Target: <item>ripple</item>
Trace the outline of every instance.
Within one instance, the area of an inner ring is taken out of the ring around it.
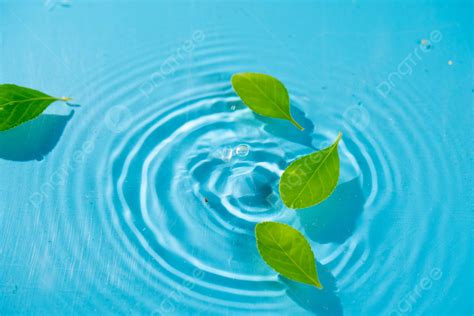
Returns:
[[[135,301],[149,311],[174,310],[184,305],[215,313],[232,311],[299,312],[305,307],[287,293],[288,287],[261,260],[256,249],[253,231],[255,224],[264,220],[282,221],[303,230],[312,241],[318,260],[328,271],[327,279],[335,283],[330,296],[353,299],[357,289],[366,287],[374,294],[367,303],[368,307],[387,302],[378,310],[390,311],[407,289],[397,285],[401,272],[392,270],[403,259],[404,267],[422,272],[434,267],[450,264],[441,249],[433,250],[440,260],[435,260],[433,255],[422,257],[424,243],[447,228],[448,207],[452,202],[457,186],[446,191],[441,179],[459,176],[448,172],[450,164],[459,163],[455,154],[445,155],[438,139],[455,139],[455,135],[441,135],[432,123],[442,124],[425,106],[419,95],[423,84],[400,83],[389,98],[383,98],[375,92],[376,82],[359,83],[355,70],[341,64],[325,65],[314,76],[308,68],[300,76],[292,75],[295,61],[282,61],[279,70],[291,93],[296,119],[306,127],[302,134],[286,122],[257,116],[241,104],[229,85],[231,73],[245,69],[260,69],[241,43],[246,40],[229,34],[226,38],[206,30],[206,39],[186,58],[177,65],[145,95],[140,90],[141,85],[149,81],[176,46],[175,42],[148,45],[134,55],[126,54],[83,80],[99,88],[83,98],[89,103],[77,112],[74,129],[69,134],[66,153],[79,151],[85,159],[69,165],[77,186],[62,185],[57,188],[61,197],[50,207],[66,209],[72,204],[71,216],[57,217],[48,213],[51,221],[58,224],[58,236],[69,243],[71,262],[79,262],[70,269],[81,272],[83,282],[78,287],[85,293],[100,280],[116,289],[99,291],[98,297],[91,299],[91,307],[107,301],[119,311],[128,310],[121,298],[147,292]],[[344,134],[340,147],[341,165],[340,181],[333,198],[311,209],[295,212],[284,207],[278,197],[278,180],[288,163],[297,157],[326,146],[333,141],[340,129]],[[47,164],[43,175],[53,174],[62,156]],[[99,243],[100,253],[85,253],[83,245]],[[373,225],[382,219],[393,225],[382,229]],[[430,183],[421,183],[426,174],[439,176]],[[93,144],[91,151],[84,151],[83,146],[89,139]],[[94,270],[84,262],[96,262]],[[433,196],[432,202],[427,204],[426,195]],[[90,235],[101,236],[100,240],[91,240]],[[400,163],[407,160],[413,163],[408,166]],[[266,39],[255,36],[252,40],[261,41]],[[105,266],[103,257],[110,257]],[[113,267],[114,275],[107,274]]]

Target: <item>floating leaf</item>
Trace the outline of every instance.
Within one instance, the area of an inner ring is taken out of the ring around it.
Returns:
[[[329,197],[334,190],[337,184],[339,176],[339,159],[337,147],[342,135],[340,132],[335,142],[330,146],[317,152],[302,157],[292,162],[286,169],[282,175],[280,181],[280,195],[285,205],[294,209],[306,208],[317,204]]]
[[[36,90],[11,84],[0,84],[0,131],[7,130],[37,117],[52,103],[59,100],[64,101],[71,100],[68,98],[63,97],[59,98],[53,97]]]
[[[318,278],[314,255],[308,242],[302,234],[297,230],[288,225],[275,222],[263,222],[256,225],[256,235],[258,251],[266,263],[280,274],[292,280],[322,288],[322,286]]]
[[[273,77],[268,75],[256,73],[240,73],[233,75],[231,80],[233,88],[246,105],[255,112],[261,115],[274,118],[286,119],[295,125],[298,129],[303,130],[303,129],[293,118],[290,113],[290,102],[288,92],[284,85],[280,81]]]

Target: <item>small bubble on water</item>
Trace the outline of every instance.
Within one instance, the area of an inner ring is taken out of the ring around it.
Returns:
[[[448,60],[448,65],[451,66],[455,63],[451,60]]]
[[[244,157],[248,155],[249,151],[249,146],[245,144],[241,144],[237,146],[235,150],[236,155],[240,157]]]

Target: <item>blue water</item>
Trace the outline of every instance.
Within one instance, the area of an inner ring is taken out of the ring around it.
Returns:
[[[35,88],[52,95],[74,97],[72,104],[55,103],[38,119],[0,135],[0,314],[46,315],[87,314],[220,315],[258,314],[435,315],[473,315],[473,306],[473,104],[473,5],[471,1],[355,1],[318,3],[308,2],[181,2],[177,1],[0,1],[0,83],[12,83]],[[288,163],[299,156],[327,146],[341,130],[344,136],[340,144],[341,178],[333,196],[316,207],[295,212],[284,207],[278,197],[278,179]],[[324,291],[285,280],[264,264],[257,252],[253,231],[255,224],[264,220],[283,221],[302,231],[311,241]],[[306,129],[302,133],[285,121],[259,117],[243,106],[230,86],[231,74],[243,71],[267,72],[283,81],[290,92],[294,116]]]

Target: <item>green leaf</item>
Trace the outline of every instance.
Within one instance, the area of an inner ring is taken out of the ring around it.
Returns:
[[[273,77],[268,75],[256,73],[239,73],[233,75],[231,80],[233,88],[246,105],[255,112],[261,115],[274,118],[286,119],[295,125],[298,129],[303,130],[303,129],[293,118],[290,113],[290,102],[288,92],[284,85],[280,81]]]
[[[324,149],[302,157],[292,162],[282,174],[279,187],[282,200],[287,207],[295,209],[306,208],[317,204],[329,197],[334,190],[337,184],[339,176],[339,159],[337,147],[342,135],[340,132],[334,144]]]
[[[36,90],[11,84],[0,84],[0,131],[5,131],[37,117],[52,103],[59,100],[64,101],[70,100],[69,98],[63,97],[59,98],[53,97]]]
[[[316,286],[321,289],[322,287],[317,274],[314,255],[308,242],[302,234],[297,230],[288,225],[275,222],[263,222],[256,225],[256,231],[257,247],[261,256],[267,264],[280,274],[292,280]]]

